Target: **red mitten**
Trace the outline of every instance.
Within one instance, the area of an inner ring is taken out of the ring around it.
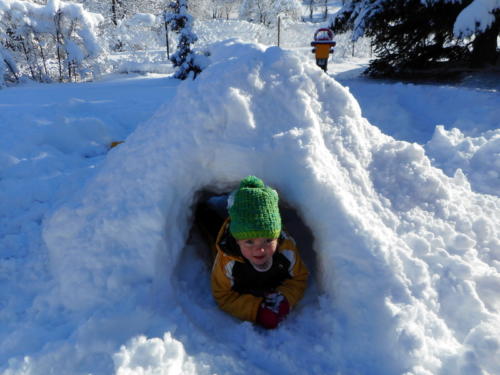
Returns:
[[[286,315],[287,316],[290,311],[290,306],[288,300],[283,295],[283,299],[281,302],[279,306],[278,313],[278,318],[279,322],[280,322],[285,319]]]
[[[256,322],[262,326],[267,329],[272,329],[276,328],[279,322],[279,318],[277,313],[268,308],[263,304],[259,307],[259,309],[257,315],[257,317]]]
[[[264,299],[259,309],[257,316],[257,322],[263,326],[268,329],[272,329],[276,328],[281,321],[287,316],[290,310],[290,305],[286,298],[280,293],[269,293]]]

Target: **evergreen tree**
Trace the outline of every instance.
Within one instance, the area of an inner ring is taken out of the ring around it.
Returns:
[[[178,0],[169,5],[170,11],[165,17],[165,22],[170,26],[171,30],[179,34],[178,46],[176,52],[169,58],[177,69],[173,77],[183,80],[192,75],[194,79],[200,73],[202,69],[198,61],[198,57],[196,53],[192,51],[191,47],[198,39],[196,35],[192,30],[192,26],[193,20],[191,16],[188,12],[187,0]]]
[[[472,13],[468,9],[474,2],[467,0],[453,2],[437,0],[424,2],[420,0],[351,0],[335,16],[331,27],[336,32],[352,30],[354,40],[364,35],[372,38],[377,58],[370,63],[367,73],[373,76],[414,77],[422,76],[435,78],[452,75],[469,68],[487,64],[495,64],[498,56],[496,41],[499,31],[500,11],[494,7],[482,20],[478,11]],[[469,21],[471,14],[475,16],[476,21],[472,27]]]

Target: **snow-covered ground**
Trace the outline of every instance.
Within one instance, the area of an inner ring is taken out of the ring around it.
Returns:
[[[308,42],[316,25],[285,25],[281,48],[230,41],[210,45],[212,64],[194,81],[179,82],[166,75],[123,75],[83,84],[26,85],[0,91],[0,372],[4,374],[273,374],[500,374],[500,94],[496,85],[483,79],[455,85],[419,85],[366,80],[358,75],[370,56],[362,41],[354,58],[348,39],[340,40],[327,76],[315,66]],[[278,190],[295,222],[290,222],[313,275],[305,299],[278,330],[266,332],[247,323],[242,323],[219,311],[211,297],[205,248],[192,227],[192,205],[205,193],[227,193],[247,174],[256,174]],[[230,21],[197,25],[202,45],[231,36],[250,42],[274,43],[274,37],[252,24]],[[109,152],[110,141],[127,140]]]

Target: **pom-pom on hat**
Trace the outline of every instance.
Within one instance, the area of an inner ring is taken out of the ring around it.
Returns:
[[[254,176],[248,176],[240,182],[239,188],[232,193],[229,201],[230,231],[233,237],[237,240],[241,240],[253,238],[278,238],[280,234],[282,226],[278,203],[278,195],[275,190],[265,185],[262,180]]]

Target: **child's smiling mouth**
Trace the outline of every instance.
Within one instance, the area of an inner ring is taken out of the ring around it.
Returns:
[[[258,264],[259,265],[267,263],[268,257],[265,255],[257,255],[259,256],[254,256],[252,260],[254,264]]]

